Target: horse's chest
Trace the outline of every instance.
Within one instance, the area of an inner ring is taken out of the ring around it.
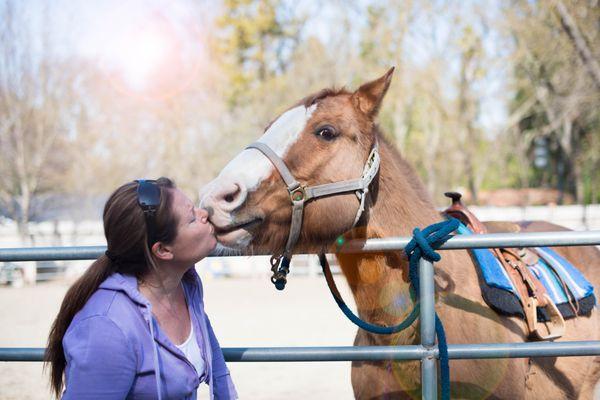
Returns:
[[[418,398],[421,385],[420,376],[420,362],[416,360],[401,361],[383,360],[385,361],[353,362],[352,367],[352,379],[356,398],[360,399],[383,398],[390,397],[400,399],[407,399]],[[394,335],[390,336],[372,335],[360,330],[357,334],[355,341],[355,346],[369,346],[378,345],[383,346],[415,344],[417,339],[410,335]]]

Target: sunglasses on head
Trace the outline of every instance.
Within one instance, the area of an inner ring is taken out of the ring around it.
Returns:
[[[160,188],[155,180],[149,180],[142,179],[134,181],[138,183],[137,193],[138,203],[144,213],[147,231],[148,241],[149,248],[156,242],[156,213],[160,204],[161,196]]]

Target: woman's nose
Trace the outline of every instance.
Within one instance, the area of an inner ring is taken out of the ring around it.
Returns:
[[[207,222],[209,214],[207,210],[202,208],[198,208],[196,209],[197,217],[201,219],[203,223]]]

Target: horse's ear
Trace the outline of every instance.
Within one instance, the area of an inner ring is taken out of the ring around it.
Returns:
[[[392,67],[381,77],[373,81],[364,84],[357,89],[352,95],[353,104],[363,113],[370,117],[374,117],[378,112],[382,101],[389,87],[392,77],[394,71],[394,67]]]

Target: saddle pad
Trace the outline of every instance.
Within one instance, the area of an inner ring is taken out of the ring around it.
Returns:
[[[549,295],[565,319],[576,317],[573,307],[568,302],[575,303],[573,299],[577,300],[578,308],[577,315],[588,315],[596,304],[592,286],[577,268],[553,250],[547,247],[535,247],[534,249],[540,257],[538,263],[528,266],[531,272],[541,281]],[[524,318],[524,312],[518,296],[518,292],[500,262],[489,249],[471,249],[470,252],[480,271],[480,283],[483,297],[487,304],[498,312],[507,315],[516,315]],[[458,234],[474,234],[469,228],[462,224],[457,229]],[[538,312],[538,320],[543,321],[550,320],[545,310],[540,308]],[[561,284],[561,279],[564,283],[569,294],[565,292],[565,287]]]

